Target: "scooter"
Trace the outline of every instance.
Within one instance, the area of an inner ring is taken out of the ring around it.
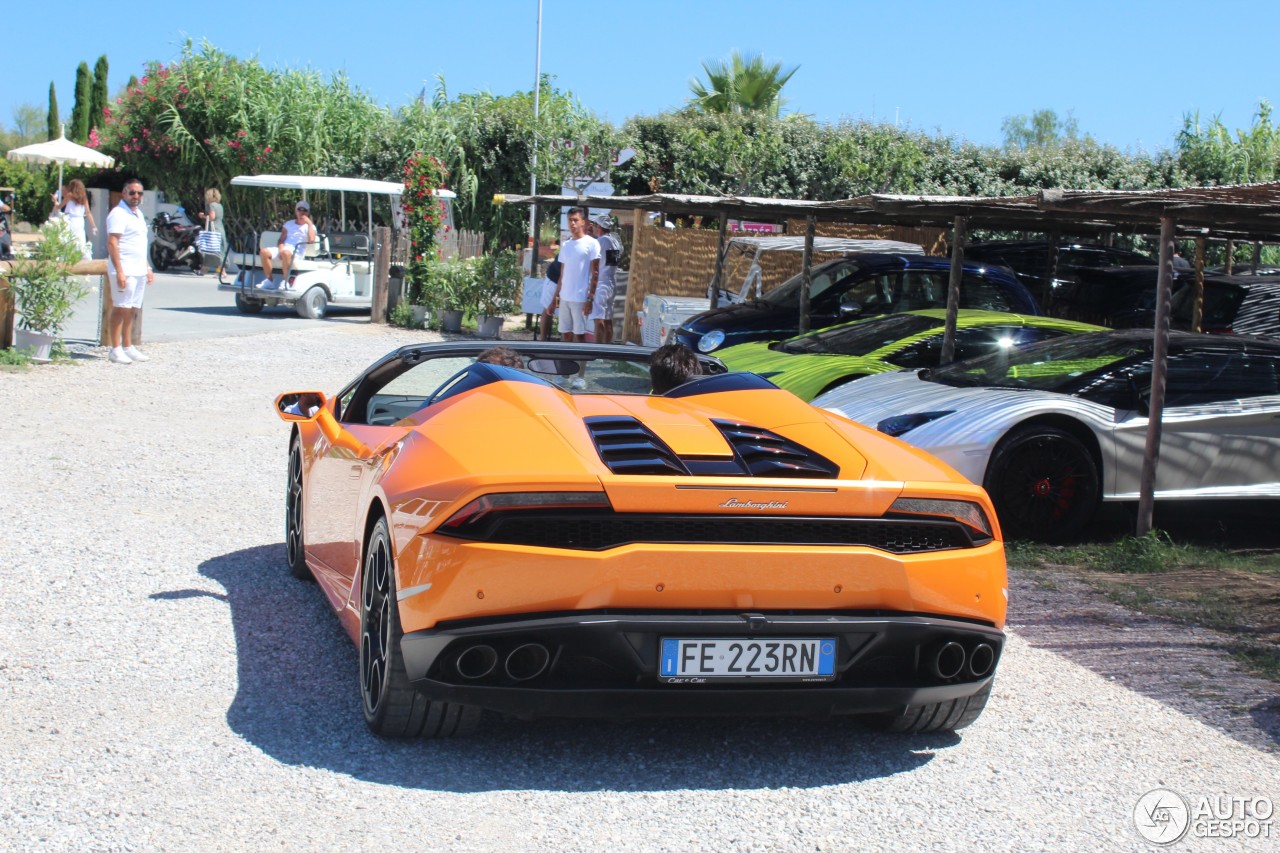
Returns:
[[[178,222],[167,212],[162,211],[154,217],[151,224],[154,236],[150,246],[150,258],[153,268],[158,271],[163,271],[174,265],[185,264],[198,273],[201,269],[203,261],[196,242],[201,229],[200,225],[189,225]]]

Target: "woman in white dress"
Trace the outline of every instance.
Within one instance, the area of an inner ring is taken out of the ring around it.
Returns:
[[[98,230],[89,206],[86,189],[81,179],[72,179],[64,187],[62,193],[53,195],[54,207],[51,215],[62,214],[66,219],[67,225],[80,243],[84,260],[91,259],[91,253],[86,230],[86,222],[92,234],[96,235]]]

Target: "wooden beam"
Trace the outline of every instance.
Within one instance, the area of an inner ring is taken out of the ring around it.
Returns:
[[[723,273],[726,251],[726,241],[728,216],[726,211],[722,210],[719,213],[719,227],[715,270],[710,297],[710,308],[718,308],[719,296],[719,291],[722,285]]]
[[[1226,243],[1226,255],[1224,267],[1224,273],[1229,276],[1233,273],[1235,241],[1229,238]]]
[[[963,262],[967,225],[967,219],[963,216],[956,216],[953,225],[953,234],[946,317],[941,355],[941,364],[949,364],[954,360],[956,329],[960,298],[960,290],[963,274]]]
[[[802,264],[802,280],[799,303],[799,317],[798,334],[806,334],[809,330],[810,291],[812,281],[811,266],[816,225],[816,218],[811,215],[806,218],[806,230]]]
[[[371,323],[385,325],[389,320],[389,298],[388,293],[391,250],[391,233],[389,228],[383,226],[375,229],[373,278],[371,300]]]
[[[1201,235],[1195,238],[1195,258],[1194,262],[1195,282],[1195,290],[1192,315],[1192,331],[1197,333],[1202,332],[1204,299],[1204,280],[1205,248],[1206,240],[1205,236]]]
[[[1061,237],[1060,231],[1055,228],[1049,231],[1047,235],[1048,249],[1046,256],[1046,264],[1041,283],[1040,305],[1042,312],[1047,314],[1052,297],[1053,282],[1056,277],[1060,253],[1059,244]]]
[[[1260,265],[1261,249],[1261,244],[1258,240],[1253,243],[1253,250],[1250,274],[1252,275],[1256,275]]]
[[[1171,217],[1162,217],[1154,335],[1153,362],[1145,448],[1140,482],[1136,534],[1141,537],[1153,528],[1154,492],[1162,433],[1162,417],[1165,397],[1168,348],[1170,332],[1171,296],[1173,274],[1172,263],[1175,220]]]

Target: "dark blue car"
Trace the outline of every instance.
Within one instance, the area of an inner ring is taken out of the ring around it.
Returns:
[[[922,309],[946,307],[951,260],[944,257],[895,254],[861,254],[824,263],[811,271],[809,327],[815,329],[858,318]],[[704,352],[756,340],[778,340],[799,334],[799,300],[801,276],[797,275],[757,300],[713,309],[689,319],[676,331],[676,340]],[[959,307],[1037,315],[1041,313],[1035,299],[1008,269],[976,263],[964,263]]]

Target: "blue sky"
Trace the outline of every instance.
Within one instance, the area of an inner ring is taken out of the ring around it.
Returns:
[[[1229,128],[1250,126],[1259,99],[1280,99],[1280,68],[1273,56],[1280,29],[1280,4],[1272,0],[1057,2],[909,2],[706,0],[590,3],[543,0],[542,69],[596,113],[618,125],[631,115],[652,114],[682,105],[702,62],[723,58],[734,48],[800,67],[785,90],[789,108],[821,120],[873,119],[985,143],[1000,143],[1003,118],[1047,108],[1076,119],[1081,131],[1122,149],[1154,151],[1172,146],[1185,114],[1220,115]],[[343,69],[356,85],[391,107],[405,103],[442,73],[452,94],[482,90],[503,94],[532,88],[538,0],[422,0],[247,2],[240,0],[112,3],[63,0],[53,8],[34,3],[7,4],[0,122],[11,127],[13,107],[25,102],[47,108],[48,85],[55,81],[62,113],[70,115],[76,65],[108,55],[112,93],[149,60],[172,60],[186,38],[206,39],[225,51],[275,67],[308,67],[327,73]],[[131,14],[111,17],[111,8],[128,8]]]

